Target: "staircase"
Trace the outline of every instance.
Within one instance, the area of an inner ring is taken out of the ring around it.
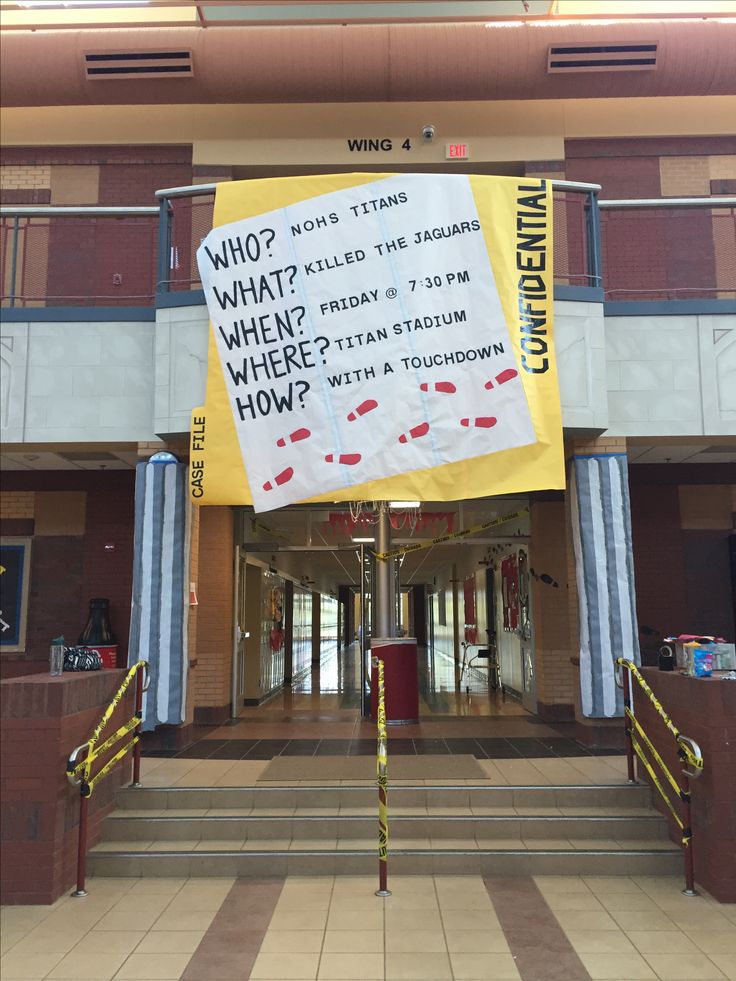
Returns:
[[[429,786],[393,786],[389,794],[389,872],[399,874],[534,874],[667,875],[682,872],[681,850],[668,839],[666,822],[651,806],[649,788],[640,785],[560,786],[437,785]],[[103,840],[89,853],[89,871],[96,876],[170,876],[361,875],[377,871],[377,795],[373,785],[299,785],[285,786],[125,789],[118,793],[118,809],[103,821]]]

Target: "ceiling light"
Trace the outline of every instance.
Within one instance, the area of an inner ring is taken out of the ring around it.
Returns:
[[[373,543],[376,539],[373,537],[354,537],[350,540],[355,543]]]
[[[400,509],[417,508],[421,505],[419,501],[389,501],[389,508]]]
[[[90,7],[89,0],[26,0],[26,2],[19,2],[19,6],[26,8],[59,8],[82,7]],[[140,5],[147,5],[151,0],[110,0],[110,2],[102,2],[93,4],[96,7],[116,7]]]

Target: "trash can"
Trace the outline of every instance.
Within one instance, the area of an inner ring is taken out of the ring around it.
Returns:
[[[384,662],[384,678],[386,717],[387,724],[399,725],[415,723],[419,721],[418,692],[417,644],[415,638],[371,638],[371,717],[375,720],[377,716],[378,694],[378,669],[372,662],[376,656]]]

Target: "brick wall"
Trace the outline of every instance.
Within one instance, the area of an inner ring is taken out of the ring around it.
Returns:
[[[134,517],[134,471],[91,473],[67,471],[46,472],[16,471],[3,474],[3,490],[0,494],[0,533],[7,535],[28,535],[33,536],[25,654],[2,654],[0,669],[4,678],[47,669],[49,642],[52,637],[63,633],[69,643],[75,643],[86,622],[91,598],[104,596],[110,600],[110,620],[118,641],[121,661],[127,657],[132,581]],[[67,507],[71,492],[78,492],[85,502],[77,533],[70,533]],[[43,501],[43,509],[34,517],[33,500]]]
[[[733,587],[729,565],[728,538],[733,520],[728,488],[736,483],[736,467],[725,465],[634,465],[630,467],[633,548],[637,598],[637,615],[643,656],[654,657],[664,636],[695,632],[720,633],[730,640],[734,639]]]
[[[199,511],[199,547],[197,580],[199,605],[197,611],[196,651],[190,647],[190,657],[198,661],[194,677],[194,705],[195,721],[220,721],[216,714],[205,710],[229,711],[233,626],[233,584],[234,561],[233,510],[227,507],[205,507]]]
[[[684,286],[700,291],[681,294],[688,298],[719,295],[714,286],[734,288],[736,272],[731,256],[732,250],[724,247],[723,236],[728,234],[728,224],[706,211],[691,211],[684,212],[645,211],[624,213],[620,211],[602,213],[602,256],[605,273],[605,286],[612,299],[634,299],[638,290],[662,298],[677,297]],[[566,141],[566,176],[571,180],[595,182],[602,185],[601,199],[710,196],[712,183],[729,179],[736,170],[736,140],[732,137],[684,138],[586,139]]]
[[[576,680],[571,658],[578,650],[571,637],[567,590],[568,580],[567,536],[565,522],[565,503],[561,494],[559,500],[540,500],[533,498],[530,505],[531,555],[531,566],[536,574],[531,580],[532,604],[534,623],[538,711],[542,718],[556,719],[573,718],[575,696],[574,687]],[[557,588],[537,578],[543,574],[549,575],[557,584]]]
[[[48,299],[49,305],[148,305],[155,291],[155,258],[158,228],[155,218],[118,221],[77,217],[53,221],[25,234],[19,256],[23,280],[17,291],[29,299]],[[102,205],[156,205],[155,190],[166,187],[192,184],[191,146],[91,147],[7,148],[0,171],[0,202],[5,204]]]
[[[0,494],[0,519],[18,519],[33,518],[34,512],[34,491],[8,491]]]

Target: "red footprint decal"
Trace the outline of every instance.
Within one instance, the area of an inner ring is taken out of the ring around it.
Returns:
[[[438,382],[430,384],[424,383],[420,384],[420,390],[424,392],[432,391],[450,394],[455,393],[457,390],[455,385],[451,382]]]
[[[283,437],[277,440],[276,445],[280,447],[286,446],[287,439],[291,444],[305,439],[311,437],[311,430],[304,428],[300,428],[289,434],[289,437]]]
[[[360,462],[361,458],[361,454],[357,453],[352,454],[340,454],[335,459],[335,454],[329,454],[325,456],[325,461],[330,463],[335,462],[347,465],[354,465]]]
[[[461,425],[465,427],[486,428],[491,428],[497,424],[497,417],[490,417],[477,417],[473,419],[468,418],[464,418],[460,420]]]
[[[518,372],[516,369],[509,368],[502,371],[495,377],[495,381],[499,385],[503,384],[518,376]],[[493,381],[488,380],[484,386],[488,391],[494,387]]]
[[[378,402],[372,399],[369,399],[362,402],[355,410],[350,412],[347,417],[348,421],[355,421],[358,417],[362,416],[378,407]]]
[[[280,486],[291,480],[294,475],[294,471],[292,467],[288,467],[278,474],[273,481],[267,481],[263,486],[263,491],[270,491],[274,488],[274,484]]]
[[[410,429],[408,437],[406,433],[399,435],[399,443],[407,443],[409,438],[414,439],[425,436],[429,431],[429,423],[425,422]]]

